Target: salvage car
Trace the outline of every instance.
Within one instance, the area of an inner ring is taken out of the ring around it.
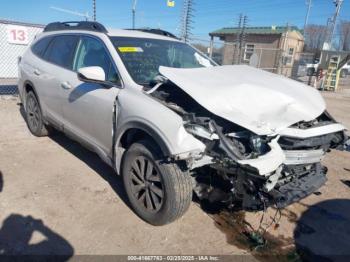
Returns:
[[[327,168],[320,163],[324,155],[332,149],[342,149],[347,139],[344,126],[336,121],[326,110],[325,102],[317,90],[288,78],[243,65],[220,66],[193,47],[179,40],[170,33],[160,30],[108,30],[98,22],[56,22],[46,26],[43,33],[38,36],[19,62],[19,93],[24,108],[28,128],[36,136],[46,136],[54,127],[96,153],[122,177],[130,205],[138,216],[153,225],[163,225],[171,222],[182,216],[189,207],[194,193],[198,199],[220,204],[229,209],[260,210],[272,205],[281,208],[300,200],[319,189],[326,181]]]

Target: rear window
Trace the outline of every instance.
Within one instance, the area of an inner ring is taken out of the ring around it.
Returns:
[[[67,35],[63,35],[61,36],[56,36],[52,41],[45,55],[45,59],[49,61],[50,62],[68,69],[72,69],[72,64],[73,58],[77,44],[79,39],[77,36]]]
[[[52,37],[44,37],[35,43],[32,47],[32,52],[36,55],[41,58],[43,58],[45,51],[50,43],[52,39]]]

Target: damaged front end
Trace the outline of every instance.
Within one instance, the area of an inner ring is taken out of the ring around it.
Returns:
[[[309,122],[301,122],[291,126],[282,132],[274,133],[270,135],[259,135],[247,129],[209,111],[171,81],[164,81],[149,88],[146,92],[165,106],[171,109],[182,117],[185,130],[206,145],[205,151],[196,158],[187,159],[187,166],[191,171],[194,182],[194,191],[199,199],[217,203],[231,209],[260,210],[275,204],[279,208],[284,207],[299,200],[316,191],[326,182],[326,168],[322,166],[320,162],[325,153],[332,148],[341,148],[347,139],[344,131],[344,127],[334,121],[326,112],[316,119]]]
[[[226,203],[232,208],[242,208],[246,210],[260,210],[272,205],[281,208],[285,207],[304,198],[317,190],[327,182],[327,168],[321,165],[321,161],[325,154],[332,149],[342,150],[348,138],[344,131],[344,127],[338,124],[325,112],[318,119],[314,120],[315,124],[306,129],[314,128],[313,132],[317,133],[317,129],[326,126],[331,129],[337,124],[336,132],[327,133],[325,128],[319,135],[306,138],[282,136],[258,137],[251,134],[249,139],[245,136],[235,134],[235,140],[231,140],[232,134],[223,134],[219,128],[218,139],[207,153],[212,155],[215,163],[202,168],[197,176],[199,183],[195,189],[197,194],[201,199],[206,198],[212,202],[220,201]],[[301,128],[294,125],[290,128]],[[216,170],[211,172],[208,168]]]

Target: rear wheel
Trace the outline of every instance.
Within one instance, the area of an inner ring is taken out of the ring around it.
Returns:
[[[26,98],[26,107],[25,111],[26,115],[26,120],[28,127],[32,134],[39,137],[48,135],[48,131],[43,121],[43,118],[39,103],[35,95],[31,90],[27,95]]]
[[[192,185],[190,177],[188,173],[181,170],[176,164],[162,163],[162,156],[160,152],[154,144],[146,140],[132,144],[126,153],[123,162],[122,176],[126,192],[128,196],[130,203],[136,214],[144,220],[153,225],[163,225],[171,222],[182,216],[187,211],[192,199]]]

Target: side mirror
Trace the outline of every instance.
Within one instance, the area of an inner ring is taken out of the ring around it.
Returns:
[[[79,69],[77,75],[78,73],[78,79],[81,81],[85,82],[94,83],[105,84],[106,80],[105,72],[104,71],[101,67],[97,66],[92,66],[90,67],[84,67]]]

